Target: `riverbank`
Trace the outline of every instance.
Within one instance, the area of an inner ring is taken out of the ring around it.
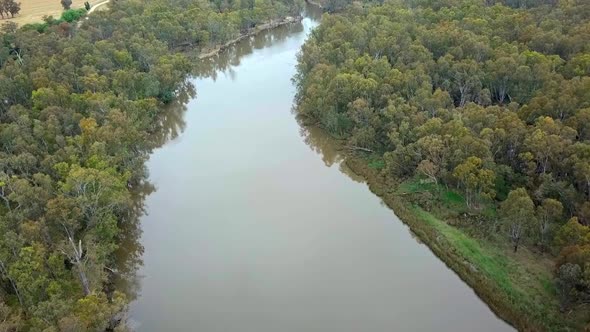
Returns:
[[[277,28],[246,39],[200,64],[191,83],[198,90],[198,96],[186,101],[185,113],[177,115],[183,129],[181,137],[153,152],[146,166],[156,189],[145,201],[146,215],[141,218],[144,265],[140,269],[140,296],[131,305],[130,316],[141,331],[191,330],[196,329],[265,331],[288,330],[356,332],[364,330],[385,331],[394,328],[411,331],[514,331],[497,318],[477,296],[424,246],[418,243],[402,222],[391,222],[393,215],[363,184],[350,180],[331,160],[331,147],[322,145],[322,136],[303,135],[291,112],[295,92],[291,78],[296,72],[295,59],[310,32],[318,25],[319,15],[306,12],[304,22]],[[187,258],[178,255],[178,249],[190,251],[190,264],[181,264]],[[453,306],[440,307],[445,299],[452,299]],[[271,323],[265,317],[277,317]]]
[[[344,162],[355,173],[364,178],[370,190],[382,199],[412,231],[423,242],[450,268],[475,291],[478,296],[501,318],[522,331],[555,331],[578,330],[582,327],[574,321],[573,317],[566,317],[558,312],[558,305],[548,289],[550,273],[546,271],[548,276],[539,276],[537,271],[532,270],[545,269],[527,258],[525,250],[521,250],[520,258],[512,255],[509,247],[503,248],[494,243],[489,243],[472,237],[458,227],[452,226],[440,218],[416,205],[399,192],[400,182],[383,175],[379,170],[371,166],[370,161],[353,153],[347,153]]]
[[[245,33],[240,34],[239,36],[221,45],[219,45],[209,48],[203,50],[199,53],[198,58],[200,60],[205,59],[217,55],[224,50],[246,38],[248,38],[257,34],[264,31],[273,29],[285,25],[299,22],[304,18],[300,15],[296,16],[288,16],[282,19],[275,21],[274,20],[270,22],[259,25],[251,29]]]
[[[200,51],[196,56],[196,61],[204,60],[218,55],[227,49],[243,40],[254,36],[265,31],[267,31],[289,24],[300,22],[303,18],[303,16],[299,15],[297,16],[289,16],[263,24],[257,26],[245,33],[240,34],[239,36],[221,45],[206,48]],[[128,324],[129,319],[127,307],[123,312],[116,312],[110,320],[110,328],[114,329],[122,324]],[[185,53],[190,55],[191,50],[187,48],[188,49],[183,50]],[[103,3],[111,2],[108,0]],[[116,283],[112,283],[111,286],[115,284]]]
[[[564,77],[558,72],[573,65],[572,58],[553,68],[529,68],[536,79],[547,73],[548,80],[514,78],[510,90],[531,89],[525,94],[511,96],[509,105],[504,95],[495,93],[499,77],[509,77],[497,67],[470,60],[480,57],[475,53],[456,53],[472,46],[472,37],[483,42],[492,62],[500,64],[507,51],[501,45],[518,45],[508,52],[515,60],[536,46],[532,39],[512,37],[511,26],[499,18],[497,9],[508,15],[535,17],[528,24],[534,31],[535,23],[557,18],[572,29],[562,35],[564,39],[577,37],[574,31],[588,21],[564,16],[561,8],[546,6],[524,9],[501,4],[494,8],[460,0],[453,6],[406,0],[398,2],[353,4],[341,13],[327,16],[304,46],[298,58],[296,112],[344,141],[349,154],[348,167],[366,178],[371,189],[407,223],[439,258],[460,275],[499,316],[521,330],[572,331],[590,330],[589,284],[590,268],[586,236],[590,220],[587,183],[581,181],[581,166],[590,164],[580,147],[589,147],[589,136],[573,134],[581,132],[575,120],[563,121],[563,114],[546,112],[539,98],[548,94],[552,86],[578,84],[586,73]],[[457,73],[465,73],[466,65],[470,72],[461,78],[485,77],[475,89],[485,94],[485,98],[465,93],[465,81],[457,82]],[[479,21],[478,25],[453,26],[451,33],[465,38],[448,39],[448,23],[459,19]],[[543,123],[550,124],[559,147],[543,149],[549,144],[540,138],[550,136]],[[581,97],[570,113],[573,120],[583,112],[585,99]],[[572,12],[589,9],[576,3],[567,5]],[[553,51],[537,49],[539,57],[551,58]],[[414,41],[416,48],[399,46],[407,41]],[[575,166],[567,160],[576,160]]]
[[[552,262],[539,263],[539,257],[524,247],[520,248],[518,254],[513,253],[509,243],[502,244],[473,237],[460,227],[455,226],[443,217],[439,217],[434,210],[427,211],[411,200],[412,195],[421,193],[405,190],[409,183],[384,175],[378,162],[371,158],[370,152],[347,148],[341,139],[331,138],[330,142],[343,156],[343,163],[354,173],[364,180],[371,192],[378,196],[395,214],[432,252],[461,278],[492,310],[497,316],[521,331],[575,331],[583,329],[583,320],[576,311],[561,315],[551,281],[552,275],[550,270]],[[300,118],[300,125],[304,127],[318,127],[311,119]]]

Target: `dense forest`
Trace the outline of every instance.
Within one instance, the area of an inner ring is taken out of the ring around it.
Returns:
[[[196,53],[227,42],[261,23],[299,13],[300,3],[289,0],[194,1],[184,0],[114,0],[107,11],[97,12],[82,23],[78,21],[85,11],[68,11],[60,18],[47,17],[45,21],[17,28],[14,24],[5,23],[0,34],[0,202],[0,331],[85,331],[124,330],[124,324],[118,324],[128,301],[123,293],[113,289],[112,280],[119,274],[114,255],[125,234],[126,224],[131,223],[141,209],[142,202],[137,200],[135,191],[145,183],[146,175],[144,164],[151,149],[161,142],[163,121],[166,116],[163,105],[171,101],[186,86],[185,79],[193,67],[186,49]]]
[[[516,309],[524,314],[537,310],[536,317],[525,317],[535,329],[581,328],[590,318],[584,306],[590,299],[590,2],[584,0],[560,1],[522,0],[393,0],[374,4],[353,2],[343,14],[324,16],[322,23],[305,44],[299,56],[297,110],[299,115],[343,140],[347,148],[363,156],[371,167],[401,188],[413,188],[409,201],[420,211],[429,211],[482,242],[502,248],[512,257],[526,256],[539,261],[551,260],[551,279],[545,282],[545,290],[551,297],[546,305],[553,311],[548,315],[535,308],[545,299],[531,297],[531,302]],[[515,298],[523,298],[527,290],[511,281],[500,286],[515,290]],[[347,2],[326,1],[325,6],[342,8]],[[448,208],[435,207],[451,202]]]

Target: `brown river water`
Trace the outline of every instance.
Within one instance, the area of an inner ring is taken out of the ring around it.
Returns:
[[[139,219],[141,229],[125,248],[125,263],[134,276],[127,286],[133,299],[129,315],[130,324],[139,331],[268,332],[309,332],[462,331],[508,331],[513,329],[494,314],[459,277],[445,266],[367,187],[365,183],[346,168],[330,139],[319,130],[301,128],[292,111],[295,88],[291,81],[296,69],[296,54],[312,29],[319,24],[318,12],[308,8],[301,23],[280,27],[243,41],[216,57],[203,61],[199,73],[192,80],[196,93],[189,93],[180,98],[165,121],[167,134],[161,139],[167,143],[154,151],[147,165],[152,186],[144,192],[145,215]]]

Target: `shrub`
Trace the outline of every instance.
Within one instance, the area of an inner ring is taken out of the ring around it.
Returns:
[[[78,20],[86,14],[86,10],[84,9],[70,9],[65,11],[64,11],[61,17],[62,20],[70,23]]]

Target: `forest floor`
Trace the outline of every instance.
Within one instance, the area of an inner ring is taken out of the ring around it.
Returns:
[[[59,17],[63,11],[63,7],[61,5],[60,0],[26,0],[21,2],[21,12],[13,18],[0,19],[0,24],[10,21],[14,22],[20,25],[41,22],[44,15],[50,16]],[[104,0],[74,0],[71,8],[75,9],[84,7],[84,2],[88,1],[93,7],[104,2]]]

